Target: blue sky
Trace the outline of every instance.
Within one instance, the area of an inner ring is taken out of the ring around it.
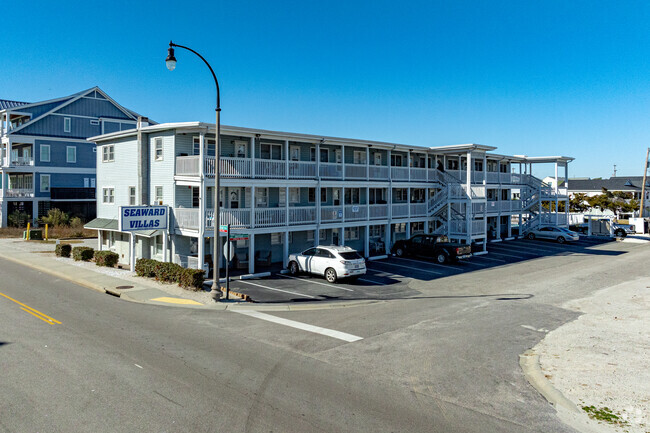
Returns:
[[[195,55],[177,50],[178,68],[171,73],[163,65],[169,40],[194,48],[209,60],[220,80],[223,124],[432,146],[474,142],[498,147],[497,153],[537,155],[567,155],[577,158],[569,167],[569,176],[609,177],[616,163],[619,175],[641,175],[646,146],[650,146],[650,3],[642,1],[393,1],[243,1],[161,2],[108,1],[35,1],[4,8],[2,51],[0,98],[32,102],[62,96],[97,85],[123,105],[161,122],[201,120],[213,122],[215,88],[208,70]]]

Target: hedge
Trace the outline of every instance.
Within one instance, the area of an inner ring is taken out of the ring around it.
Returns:
[[[117,265],[119,258],[119,254],[111,251],[94,251],[94,257],[96,265],[99,266],[114,267]]]
[[[204,271],[199,269],[186,269],[179,265],[173,263],[161,262],[155,260],[142,258],[137,259],[135,269],[136,275],[143,277],[155,278],[156,280],[164,282],[174,282],[184,288],[197,291],[202,289],[204,280]]]
[[[58,257],[70,257],[72,248],[70,244],[57,244],[55,248],[55,255]]]
[[[72,248],[72,256],[75,261],[79,261],[81,260],[85,261],[89,261],[93,258],[94,254],[94,249],[90,247],[84,247],[81,246]]]

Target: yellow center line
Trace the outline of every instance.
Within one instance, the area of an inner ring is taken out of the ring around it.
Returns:
[[[6,295],[0,292],[0,295],[24,307],[22,309],[38,317],[47,322],[53,322],[57,324],[61,324],[61,322],[41,312]],[[43,317],[39,317],[39,315],[42,316]]]
[[[51,325],[55,325],[56,324],[47,319],[23,307],[21,307],[22,310],[42,320]]]

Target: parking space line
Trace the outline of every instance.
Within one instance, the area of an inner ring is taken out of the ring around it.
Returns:
[[[381,285],[387,285],[382,282],[379,282],[371,280],[364,278],[360,278],[357,280],[367,282],[374,284]]]
[[[484,260],[495,261],[504,263],[508,263],[507,262],[506,260],[489,257],[485,256],[486,255],[482,255],[480,256],[475,256],[474,259],[477,260]],[[490,252],[487,253],[491,254]]]
[[[429,270],[422,269],[409,266],[401,265],[388,262],[380,261],[374,261],[373,264],[382,264],[386,265],[399,267],[418,271],[423,272],[429,273],[437,275],[442,275],[442,273]]]
[[[509,246],[511,250],[512,249],[517,249],[542,251],[553,252],[560,251],[564,251],[564,249],[552,248],[547,247],[549,246],[540,245],[539,247],[532,245],[526,245],[526,246],[519,244],[509,244],[511,245],[506,244],[506,245],[499,246],[504,249],[508,249]]]
[[[326,328],[316,326],[292,320],[282,318],[268,314],[253,310],[230,310],[232,311],[241,314],[282,325],[291,327],[302,330],[327,336],[349,342],[354,342],[364,339],[361,337],[346,333]]]
[[[338,289],[348,291],[354,291],[354,290],[347,288],[342,287],[318,281],[314,281],[303,278],[295,277],[293,277],[295,276],[276,274],[281,276],[282,277],[290,278],[307,282],[315,284],[318,284]]]
[[[438,263],[421,260],[417,260],[404,258],[400,257],[394,257],[395,259],[409,261],[422,264],[432,265],[445,267],[449,267],[455,269],[461,269],[453,265],[447,264],[440,264]]]
[[[264,286],[260,284],[253,283],[249,281],[245,280],[239,280],[240,283],[248,284],[251,285],[269,290],[275,291],[292,294],[295,295],[314,299],[316,298],[315,296],[307,295],[295,292]]]
[[[489,254],[494,255],[508,257],[518,259],[526,259],[528,258],[520,256],[508,254],[491,251],[487,250],[489,251]],[[532,257],[527,257],[530,258],[535,258],[540,256],[538,255],[530,254],[526,254]]]

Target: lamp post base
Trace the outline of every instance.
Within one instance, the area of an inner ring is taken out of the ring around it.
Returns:
[[[222,295],[222,294],[221,290],[217,289],[216,287],[212,287],[211,290],[210,295],[213,300],[213,301],[217,302],[221,299]]]

